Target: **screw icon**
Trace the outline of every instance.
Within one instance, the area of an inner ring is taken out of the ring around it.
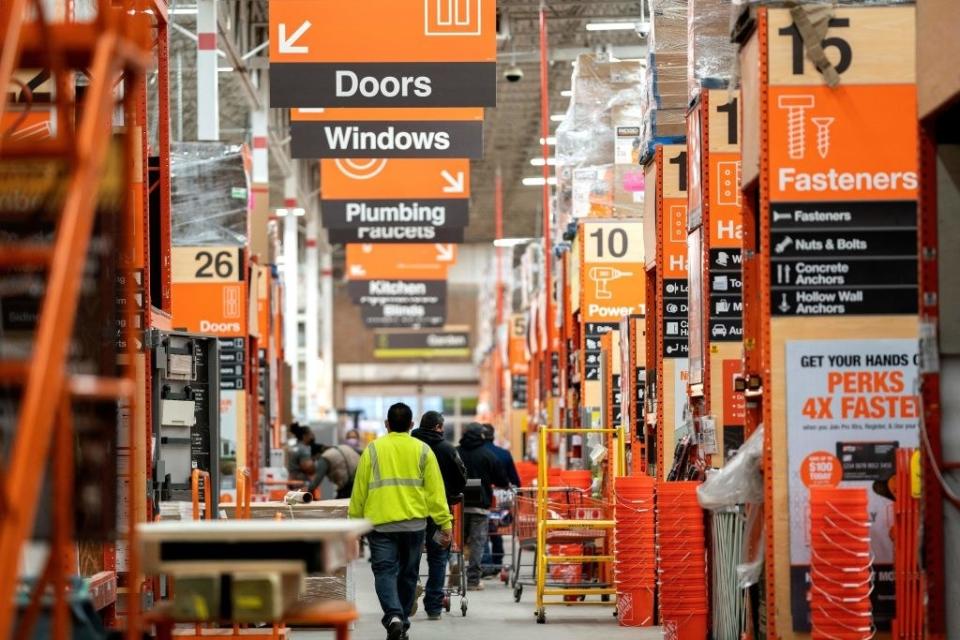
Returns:
[[[788,158],[793,159],[800,159],[804,158],[805,136],[805,112],[814,106],[815,102],[814,95],[780,95],[777,106],[787,111]]]
[[[830,144],[830,127],[836,118],[832,117],[815,117],[810,120],[816,126],[817,138],[817,151],[821,158],[826,159],[829,152]]]

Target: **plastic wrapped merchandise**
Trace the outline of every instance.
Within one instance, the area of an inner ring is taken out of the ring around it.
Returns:
[[[716,89],[725,88],[728,84],[733,72],[737,48],[730,36],[734,10],[732,0],[688,0],[688,62],[687,81],[688,97],[691,99],[697,95],[701,87]]]
[[[171,144],[171,191],[172,243],[176,246],[228,245],[245,245],[247,240],[249,179],[241,146],[218,143],[191,142]]]
[[[752,434],[729,461],[718,471],[709,475],[705,481],[698,488],[698,499],[702,508],[709,510],[720,509],[745,504],[762,504],[764,500],[764,488],[761,468],[763,449],[763,430],[761,426]]]
[[[650,0],[651,20],[651,28],[649,40],[649,48],[654,54],[675,53],[686,55],[687,25],[687,8],[688,0]]]

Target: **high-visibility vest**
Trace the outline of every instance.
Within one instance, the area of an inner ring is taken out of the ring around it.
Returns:
[[[386,436],[369,444],[361,457],[355,479],[349,512],[350,517],[368,519],[375,525],[419,519],[430,517],[442,528],[446,528],[451,519],[447,505],[443,481],[436,458],[428,445],[406,433],[391,432]]]

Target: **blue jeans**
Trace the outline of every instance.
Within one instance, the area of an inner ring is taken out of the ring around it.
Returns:
[[[367,535],[371,551],[372,568],[375,579],[375,589],[383,612],[382,623],[385,629],[394,617],[401,619],[406,630],[410,625],[408,614],[415,603],[420,561],[424,539],[424,530],[414,532],[401,532],[385,533],[374,531]]]
[[[444,584],[446,572],[446,566],[449,555],[449,547],[443,547],[436,543],[433,538],[438,529],[432,520],[428,518],[426,532],[426,541],[428,572],[428,578],[424,593],[424,609],[429,614],[438,614],[442,613],[444,594]]]

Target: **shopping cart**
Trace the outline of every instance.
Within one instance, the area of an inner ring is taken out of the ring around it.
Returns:
[[[495,488],[493,504],[489,511],[489,543],[490,553],[485,553],[482,569],[484,575],[499,574],[499,578],[504,584],[508,584],[510,580],[510,571],[501,558],[499,563],[494,563],[492,558],[493,550],[493,536],[507,537],[512,536],[515,506],[514,502],[515,494],[512,489],[503,489]]]
[[[515,602],[520,602],[524,586],[536,586],[537,554],[537,488],[520,488],[515,490],[513,501],[514,507],[511,540],[511,559],[510,580]],[[583,505],[585,500],[589,500],[580,489],[569,487],[551,488],[547,509],[553,519],[573,515],[579,505]],[[562,565],[552,565],[549,569],[557,582],[567,583],[563,576],[572,577],[575,572]],[[570,544],[569,540],[562,539],[562,531],[548,537],[548,544]],[[530,562],[524,563],[525,552],[529,552]]]
[[[452,605],[452,598],[460,597],[460,608],[462,616],[466,616],[468,608],[467,587],[467,579],[464,552],[464,533],[463,496],[455,496],[455,501],[451,506],[451,512],[453,516],[453,522],[452,539],[448,561],[450,569],[444,590],[443,607],[446,612],[450,613]],[[421,581],[425,582],[428,576],[420,575]]]

